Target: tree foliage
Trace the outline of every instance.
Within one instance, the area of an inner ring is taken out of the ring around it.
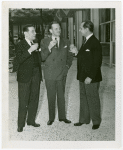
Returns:
[[[34,23],[35,22],[40,24],[41,22],[42,20],[43,22],[43,24],[47,24],[52,21],[54,20],[55,12],[55,10],[53,9],[42,9],[42,19],[41,16],[41,9],[33,9],[29,8],[31,9],[11,9],[9,10],[10,22],[13,21],[13,23],[17,24],[22,23],[30,22]]]
[[[48,24],[54,20],[55,14],[55,10],[54,9],[52,10],[43,10],[42,13],[42,18],[44,23],[47,24]]]

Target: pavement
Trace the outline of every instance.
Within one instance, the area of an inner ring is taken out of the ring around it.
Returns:
[[[78,80],[76,80],[77,69],[76,64],[76,59],[74,59],[71,67],[68,73],[68,75],[66,85],[66,109],[67,119],[71,120],[73,122],[70,124],[66,124],[63,122],[59,122],[58,119],[58,115],[57,106],[56,109],[56,117],[54,122],[51,126],[47,126],[48,116],[48,105],[46,89],[45,85],[45,81],[42,82],[40,88],[40,95],[38,111],[36,119],[36,123],[40,123],[41,126],[37,128],[30,126],[26,125],[22,133],[17,132],[17,126],[18,106],[18,85],[16,79],[16,73],[9,73],[9,140],[12,141],[114,141],[115,139],[115,67],[109,68],[109,66],[105,64],[102,65],[102,70],[103,80],[100,85],[100,94],[101,108],[102,122],[100,128],[96,130],[92,130],[92,122],[88,125],[84,125],[77,127],[74,126],[74,123],[78,122],[79,118],[79,108],[80,104],[79,91],[79,84]]]

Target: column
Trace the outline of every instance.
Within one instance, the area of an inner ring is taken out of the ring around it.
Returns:
[[[73,30],[73,18],[71,17],[72,18],[68,18],[68,23],[69,27],[68,31],[69,29],[69,39],[72,45],[74,43]]]
[[[113,34],[113,30],[112,27],[113,23],[111,22],[110,23],[110,65],[109,63],[110,67],[112,67],[113,61],[113,36],[112,38]],[[112,21],[113,19],[113,9],[110,9],[110,20]]]
[[[76,40],[76,45],[78,50],[79,50],[82,44],[82,35],[80,31],[79,33],[79,29],[82,21],[82,10],[80,11],[76,11],[75,18],[75,26]]]
[[[91,18],[92,23],[93,21],[94,27],[94,34],[99,40],[99,9],[91,9],[91,16],[90,14]]]
[[[61,33],[62,31],[62,36],[63,38],[67,38],[67,26],[66,22],[62,22],[61,27],[62,25],[62,30]]]
[[[113,43],[114,42],[110,41],[110,62],[109,66],[112,67],[113,61]]]

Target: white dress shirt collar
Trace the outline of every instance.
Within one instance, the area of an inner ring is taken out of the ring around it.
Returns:
[[[25,38],[25,39],[30,46],[31,46],[31,41],[30,40]],[[33,43],[33,42],[32,41],[32,43]]]
[[[91,34],[86,37],[86,42],[93,34],[94,33]]]

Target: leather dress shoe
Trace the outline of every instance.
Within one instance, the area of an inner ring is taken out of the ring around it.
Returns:
[[[92,128],[94,130],[99,128],[101,126],[99,125],[93,125]]]
[[[32,124],[28,123],[26,124],[34,127],[40,127],[40,124],[34,123]]]
[[[75,123],[74,126],[80,126],[84,124],[88,124],[90,123],[85,123],[77,122],[79,123]]]
[[[53,125],[51,124],[55,121],[50,121],[50,119],[47,123],[47,125]]]
[[[71,121],[67,119],[59,119],[59,121],[64,121],[66,123],[71,123]]]
[[[18,127],[17,131],[20,132],[22,132],[23,131],[23,127]]]
[[[79,123],[75,123],[74,126],[80,126],[84,124],[85,123],[77,122]]]

